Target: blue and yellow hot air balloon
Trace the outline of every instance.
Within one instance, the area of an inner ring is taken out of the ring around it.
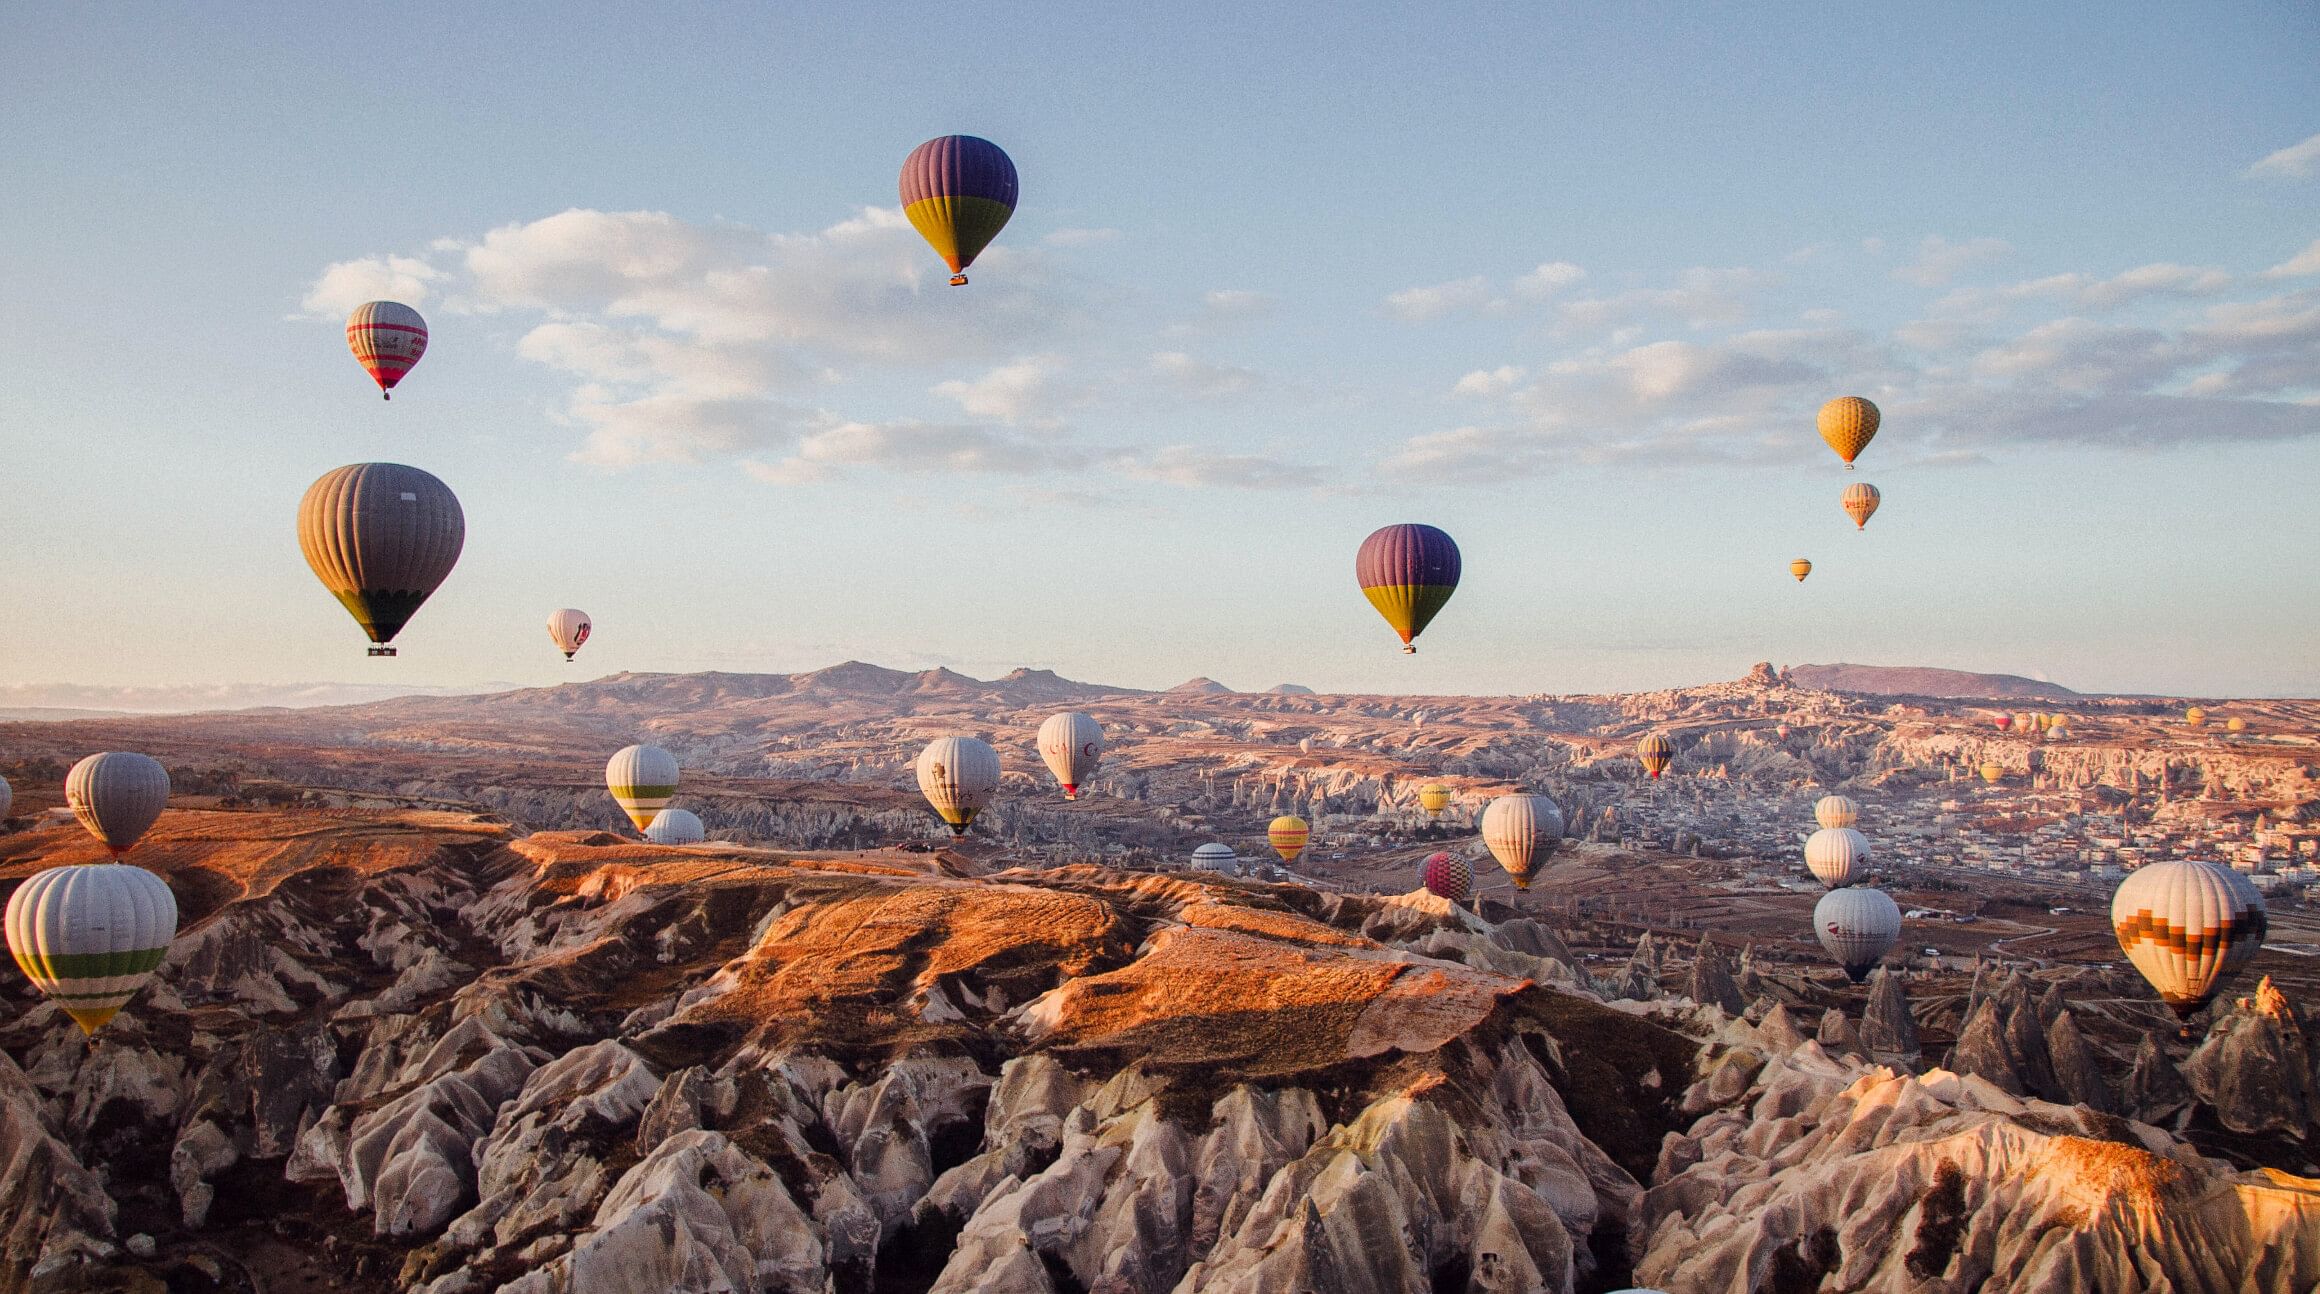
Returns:
[[[916,148],[905,161],[898,186],[905,216],[954,272],[949,284],[963,287],[968,281],[964,271],[1010,220],[1018,198],[1018,177],[1012,161],[997,145],[975,136],[955,135],[934,138]]]
[[[1367,598],[1399,636],[1407,653],[1415,653],[1414,640],[1447,602],[1459,583],[1462,567],[1459,548],[1447,533],[1430,525],[1405,523],[1382,527],[1364,539],[1357,556],[1357,580]]]

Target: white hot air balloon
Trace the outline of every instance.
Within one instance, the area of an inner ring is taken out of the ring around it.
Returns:
[[[5,937],[16,962],[28,978],[91,1036],[133,996],[161,961],[177,928],[177,909],[172,893],[162,879],[139,867],[117,862],[55,867],[28,877],[11,895],[5,911]]]
[[[1080,784],[1086,781],[1100,763],[1103,747],[1103,730],[1092,717],[1080,712],[1062,712],[1049,717],[1039,729],[1037,743],[1040,754],[1061,785],[1067,800],[1077,800]]]
[[[556,647],[562,651],[567,661],[572,660],[575,654],[588,639],[592,630],[592,622],[586,613],[574,608],[563,608],[552,613],[547,620],[547,628]]]
[[[922,793],[949,827],[954,837],[963,837],[976,816],[990,804],[1000,781],[1000,759],[988,743],[970,737],[944,737],[931,741],[916,760],[915,771]]]
[[[1237,872],[1237,854],[1230,846],[1216,841],[1199,845],[1192,853],[1192,863],[1195,868],[1229,875]]]
[[[1826,827],[1813,833],[1807,840],[1804,853],[1808,868],[1827,888],[1836,889],[1853,884],[1866,870],[1871,857],[1870,843],[1860,831],[1850,827]]]
[[[1825,950],[1843,967],[1852,983],[1859,984],[1896,941],[1901,931],[1901,912],[1891,897],[1881,890],[1864,887],[1849,887],[1828,891],[1816,905],[1813,917],[1816,933]]]
[[[81,824],[118,859],[128,852],[156,821],[170,796],[170,780],[163,766],[151,757],[133,752],[105,752],[84,757],[69,771],[65,780],[66,801]]]
[[[1563,836],[1565,825],[1559,807],[1547,796],[1516,793],[1495,796],[1485,808],[1480,825],[1482,840],[1518,889],[1528,890],[1537,868],[1550,858]]]
[[[691,811],[680,808],[666,808],[657,813],[645,830],[646,838],[655,844],[670,845],[696,844],[704,841],[705,833],[701,820]]]
[[[1815,817],[1820,827],[1827,828],[1843,828],[1855,826],[1859,819],[1859,806],[1848,797],[1833,794],[1821,798],[1815,805]]]
[[[606,767],[606,781],[609,792],[640,833],[645,831],[659,812],[666,808],[675,793],[679,780],[679,764],[673,755],[657,746],[638,744],[623,748],[612,756]]]
[[[2186,1020],[2213,999],[2258,952],[2269,927],[2265,901],[2253,884],[2233,870],[2209,862],[2169,861],[2146,865],[2125,878],[2115,894],[2111,914],[2114,933],[2129,959],[2175,1013]]]

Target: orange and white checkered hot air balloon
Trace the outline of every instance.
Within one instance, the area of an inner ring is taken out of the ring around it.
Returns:
[[[1854,460],[1871,441],[1879,428],[1881,417],[1878,407],[1864,397],[1845,396],[1827,401],[1817,414],[1817,424],[1820,435],[1845,463],[1848,471],[1854,470]]]
[[[347,325],[347,339],[351,352],[382,390],[382,398],[391,399],[391,391],[425,353],[429,334],[424,320],[416,310],[395,301],[364,302],[350,314]]]
[[[1847,486],[1842,495],[1841,504],[1844,512],[1856,522],[1857,530],[1865,529],[1866,523],[1877,510],[1881,502],[1881,493],[1874,485],[1864,482],[1856,482]]]

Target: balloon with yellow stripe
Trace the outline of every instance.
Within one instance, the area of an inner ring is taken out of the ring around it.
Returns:
[[[952,271],[951,286],[964,286],[968,281],[964,272],[1011,219],[1020,189],[1013,161],[996,144],[976,136],[950,135],[926,141],[912,152],[903,165],[898,188],[905,215]]]
[[[1294,815],[1281,815],[1272,820],[1268,827],[1268,842],[1286,863],[1294,863],[1308,843],[1310,829],[1307,820]]]
[[[26,879],[10,897],[5,914],[6,939],[13,957],[27,978],[90,1035],[111,1019],[158,968],[177,929],[177,908],[170,888],[152,872],[124,863],[98,863],[51,868]]]

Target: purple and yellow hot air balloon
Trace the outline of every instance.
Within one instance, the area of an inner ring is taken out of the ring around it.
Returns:
[[[975,136],[949,135],[926,141],[908,156],[901,171],[899,193],[906,217],[954,272],[949,284],[963,287],[968,281],[964,271],[1010,220],[1018,197],[1018,177],[1011,159],[997,145]]]
[[[1383,527],[1365,538],[1357,557],[1357,580],[1368,599],[1400,637],[1406,653],[1416,652],[1414,641],[1449,599],[1459,583],[1462,566],[1458,547],[1447,533],[1430,525],[1405,523]]]
[[[1638,745],[1638,759],[1651,778],[1657,780],[1672,762],[1676,753],[1675,745],[1661,733],[1651,733],[1642,738]]]

